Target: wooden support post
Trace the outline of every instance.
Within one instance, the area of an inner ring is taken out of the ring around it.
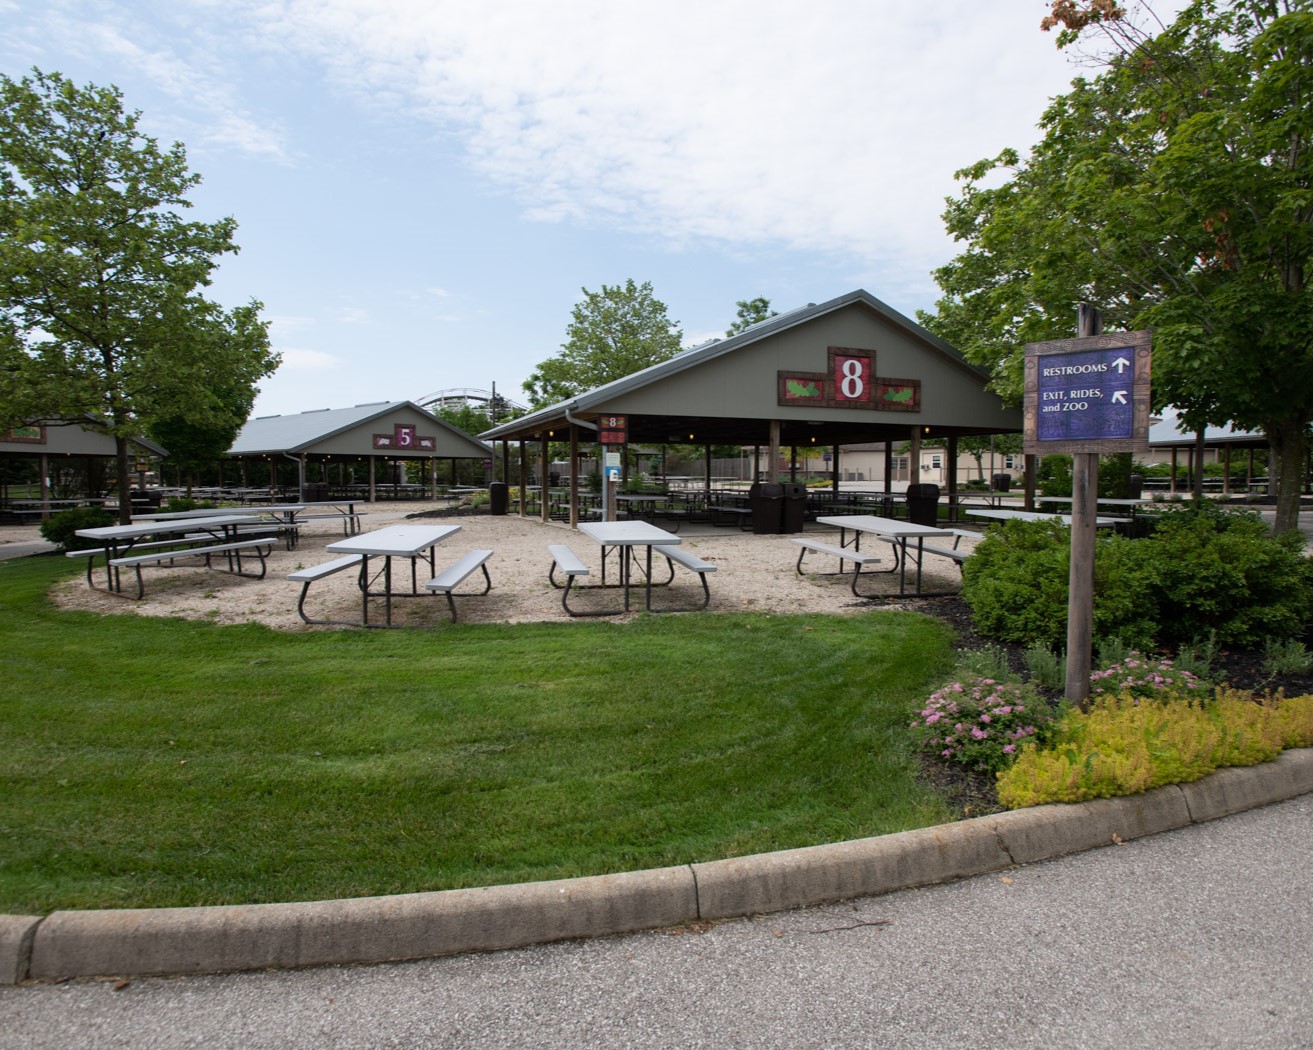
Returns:
[[[1070,549],[1068,625],[1067,633],[1065,698],[1083,708],[1087,706],[1090,689],[1093,596],[1099,461],[1098,453],[1075,453],[1073,457],[1073,495]],[[1078,337],[1098,336],[1101,326],[1098,312],[1087,304],[1081,304],[1079,311]]]
[[[571,423],[570,432],[570,475],[568,497],[568,522],[571,529],[575,528],[578,523],[579,469],[579,427]]]
[[[778,470],[780,446],[780,421],[773,418],[770,422],[769,437],[769,463],[766,481],[772,483],[779,481]]]
[[[520,517],[527,517],[527,506],[526,491],[528,483],[526,445],[525,439],[519,439],[519,486],[520,492],[519,511]]]
[[[958,474],[957,470],[958,450],[958,438],[956,434],[951,434],[947,436],[946,459],[946,477],[948,493],[949,521],[954,521],[958,520],[957,502],[958,498]]]
[[[548,434],[544,433],[541,439],[540,452],[539,479],[540,507],[540,520],[545,524],[550,521],[547,489],[548,488],[550,460],[549,439]],[[522,505],[527,501],[527,494],[522,489],[521,496]]]

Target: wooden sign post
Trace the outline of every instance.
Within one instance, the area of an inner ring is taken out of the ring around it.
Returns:
[[[1066,453],[1073,455],[1073,491],[1067,644],[1066,699],[1083,707],[1088,699],[1092,641],[1092,618],[1099,454],[1148,450],[1151,341],[1148,331],[1101,335],[1098,312],[1084,303],[1079,310],[1079,338],[1025,345],[1024,453],[1031,455]]]
[[[627,442],[627,416],[607,415],[598,417],[598,438],[602,448],[602,518],[606,521],[618,521],[617,502],[624,447]]]

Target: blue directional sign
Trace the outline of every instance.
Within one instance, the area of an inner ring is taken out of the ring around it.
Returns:
[[[1040,441],[1092,441],[1132,439],[1134,430],[1135,347],[1112,347],[1076,352],[1050,354],[1038,359],[1037,386],[1038,398],[1037,409],[1038,437]]]

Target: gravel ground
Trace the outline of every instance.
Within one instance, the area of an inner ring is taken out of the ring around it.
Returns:
[[[320,521],[303,530],[299,546],[293,551],[275,548],[264,580],[251,580],[200,568],[145,568],[145,598],[132,601],[89,588],[81,576],[56,587],[52,598],[62,608],[154,616],[172,616],[223,623],[259,622],[277,630],[342,629],[308,627],[295,614],[300,585],[286,579],[288,572],[334,558],[323,547],[341,536],[334,523]],[[460,525],[461,530],[438,548],[439,568],[472,548],[489,548],[495,552],[488,565],[494,589],[486,596],[456,600],[462,623],[568,621],[557,591],[548,583],[549,543],[568,543],[596,573],[600,555],[591,541],[563,525],[509,516],[466,514],[446,518],[444,505],[412,502],[369,504],[363,526],[371,530],[423,515],[425,521],[439,515]],[[751,611],[842,614],[867,611],[884,603],[856,599],[844,575],[798,575],[795,570],[799,549],[787,535],[756,535],[733,528],[687,525],[679,532],[685,546],[718,567],[709,577],[712,612]],[[311,616],[327,619],[359,619],[359,594],[353,573],[343,572],[314,583],[306,606]],[[408,625],[441,624],[449,619],[445,600],[394,602],[394,622]],[[960,584],[960,570],[948,558],[926,557],[926,589],[954,591]],[[701,596],[697,576],[678,568],[669,603],[693,603]],[[862,589],[897,596],[896,575],[873,575]],[[30,526],[0,529],[0,543],[30,541],[36,532]],[[829,572],[837,568],[834,560],[811,554],[806,567]],[[892,566],[889,548],[882,544],[876,548]],[[479,589],[473,576],[465,589]]]

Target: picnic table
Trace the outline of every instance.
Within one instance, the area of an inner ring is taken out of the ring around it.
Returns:
[[[915,566],[914,595],[924,595],[922,565],[925,552],[924,541],[928,538],[954,538],[953,530],[917,524],[906,520],[872,515],[840,515],[818,517],[818,523],[838,527],[840,531],[840,549],[848,546],[847,533],[850,529],[854,534],[852,545],[854,551],[860,551],[860,541],[863,534],[873,535],[890,544],[895,554],[895,568],[899,574],[899,596],[906,596],[906,569],[909,557],[913,559]]]
[[[461,526],[454,524],[435,525],[393,525],[333,542],[326,546],[326,551],[344,555],[358,555],[361,559],[361,625],[369,627],[369,599],[380,597],[385,601],[385,626],[392,626],[392,598],[426,596],[419,586],[417,567],[419,562],[427,561],[431,576],[436,575],[436,547],[449,537],[460,531]],[[393,558],[404,558],[410,560],[411,574],[410,590],[397,591],[393,585]],[[370,558],[383,558],[383,569],[370,577]],[[381,577],[383,590],[371,590],[371,586]]]
[[[68,552],[70,556],[87,556],[87,582],[93,586],[92,562],[97,554],[105,553],[106,591],[117,594],[122,592],[120,569],[130,565],[136,572],[139,598],[144,592],[140,566],[151,563],[166,564],[177,558],[200,556],[210,565],[210,554],[224,553],[229,572],[238,575],[255,575],[243,571],[241,561],[242,550],[259,551],[260,539],[240,541],[238,529],[252,521],[249,514],[228,513],[185,517],[162,521],[142,521],[126,525],[102,526],[76,530],[77,536],[98,541],[102,546],[95,549]],[[147,543],[157,549],[148,555],[132,553]],[[264,576],[264,559],[262,553],[260,577]],[[177,536],[173,541],[160,538]]]
[[[1157,502],[1151,498],[1097,498],[1095,502],[1097,507],[1127,508],[1130,518],[1134,519],[1137,508]],[[1071,505],[1074,501],[1074,497],[1044,497],[1036,497],[1035,503],[1040,504],[1058,504]]]
[[[1069,527],[1072,521],[1072,514],[1055,514],[1020,510],[1002,509],[966,509],[965,513],[972,517],[999,520],[1050,521],[1056,518]],[[1113,527],[1125,520],[1109,517],[1095,517],[1095,527]]]
[[[602,556],[602,585],[606,584],[606,564],[608,549],[614,548],[620,551],[619,583],[624,595],[624,607],[607,613],[621,616],[630,610],[630,589],[632,582],[632,567],[636,557],[636,548],[643,548],[645,555],[642,570],[644,577],[644,608],[651,612],[652,564],[653,547],[669,547],[682,543],[678,536],[643,520],[624,520],[626,521],[583,522],[578,525],[578,530],[600,544]]]

